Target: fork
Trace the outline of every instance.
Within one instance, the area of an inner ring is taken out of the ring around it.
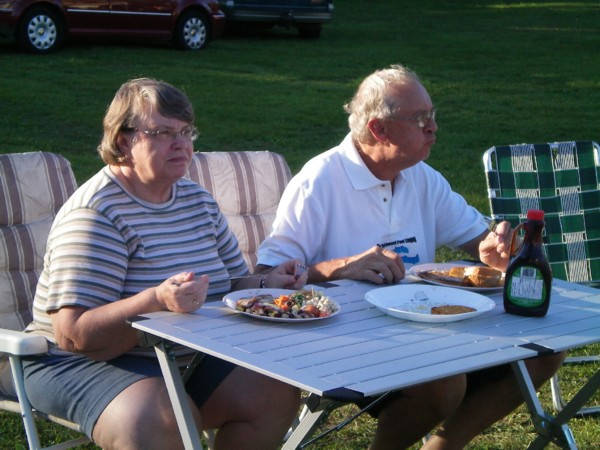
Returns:
[[[496,229],[498,225],[498,222],[493,218],[492,217],[483,215],[482,217],[488,226],[488,230],[491,232],[495,233]]]
[[[244,279],[257,278],[265,275],[261,274],[251,274],[249,275],[239,276],[229,277],[230,281],[235,281]]]
[[[301,263],[296,263],[295,267],[294,276],[297,281],[304,273],[308,272],[309,268],[305,265]]]
[[[294,272],[294,276],[297,281],[303,274],[309,270],[307,266],[303,264],[299,263],[296,263]],[[242,279],[255,278],[267,275],[268,274],[251,274],[249,275],[230,277],[230,280],[233,281],[241,280]]]

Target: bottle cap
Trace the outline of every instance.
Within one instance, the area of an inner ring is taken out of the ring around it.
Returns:
[[[542,210],[528,210],[527,215],[527,219],[530,220],[539,221],[543,221],[544,219],[544,211]]]

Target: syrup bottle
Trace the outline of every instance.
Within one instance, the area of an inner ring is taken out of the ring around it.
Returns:
[[[545,225],[544,218],[544,212],[540,210],[529,210],[527,214],[527,220],[516,227],[513,233],[511,245],[511,257],[515,243],[515,239],[520,229],[524,227],[525,233],[523,243],[517,254],[513,257],[506,271],[503,293],[504,309],[508,313],[526,316],[546,316],[550,301],[552,280],[552,272],[546,257],[542,243],[542,233]]]

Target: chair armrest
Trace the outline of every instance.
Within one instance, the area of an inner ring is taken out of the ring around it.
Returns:
[[[45,353],[48,351],[48,342],[43,336],[26,333],[18,331],[4,329],[0,329],[0,352],[21,356],[26,355],[31,355]]]

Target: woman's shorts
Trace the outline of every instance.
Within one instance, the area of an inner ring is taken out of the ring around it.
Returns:
[[[138,356],[124,355],[109,361],[95,361],[81,355],[63,356],[47,355],[45,356],[25,359],[23,363],[25,375],[26,391],[33,407],[43,412],[61,417],[81,425],[86,435],[91,439],[94,427],[101,414],[111,401],[126,388],[136,382],[149,377],[163,377],[157,359]],[[202,359],[188,379],[186,385],[186,390],[199,408],[205,402],[219,385],[236,366],[225,361],[204,354]]]

